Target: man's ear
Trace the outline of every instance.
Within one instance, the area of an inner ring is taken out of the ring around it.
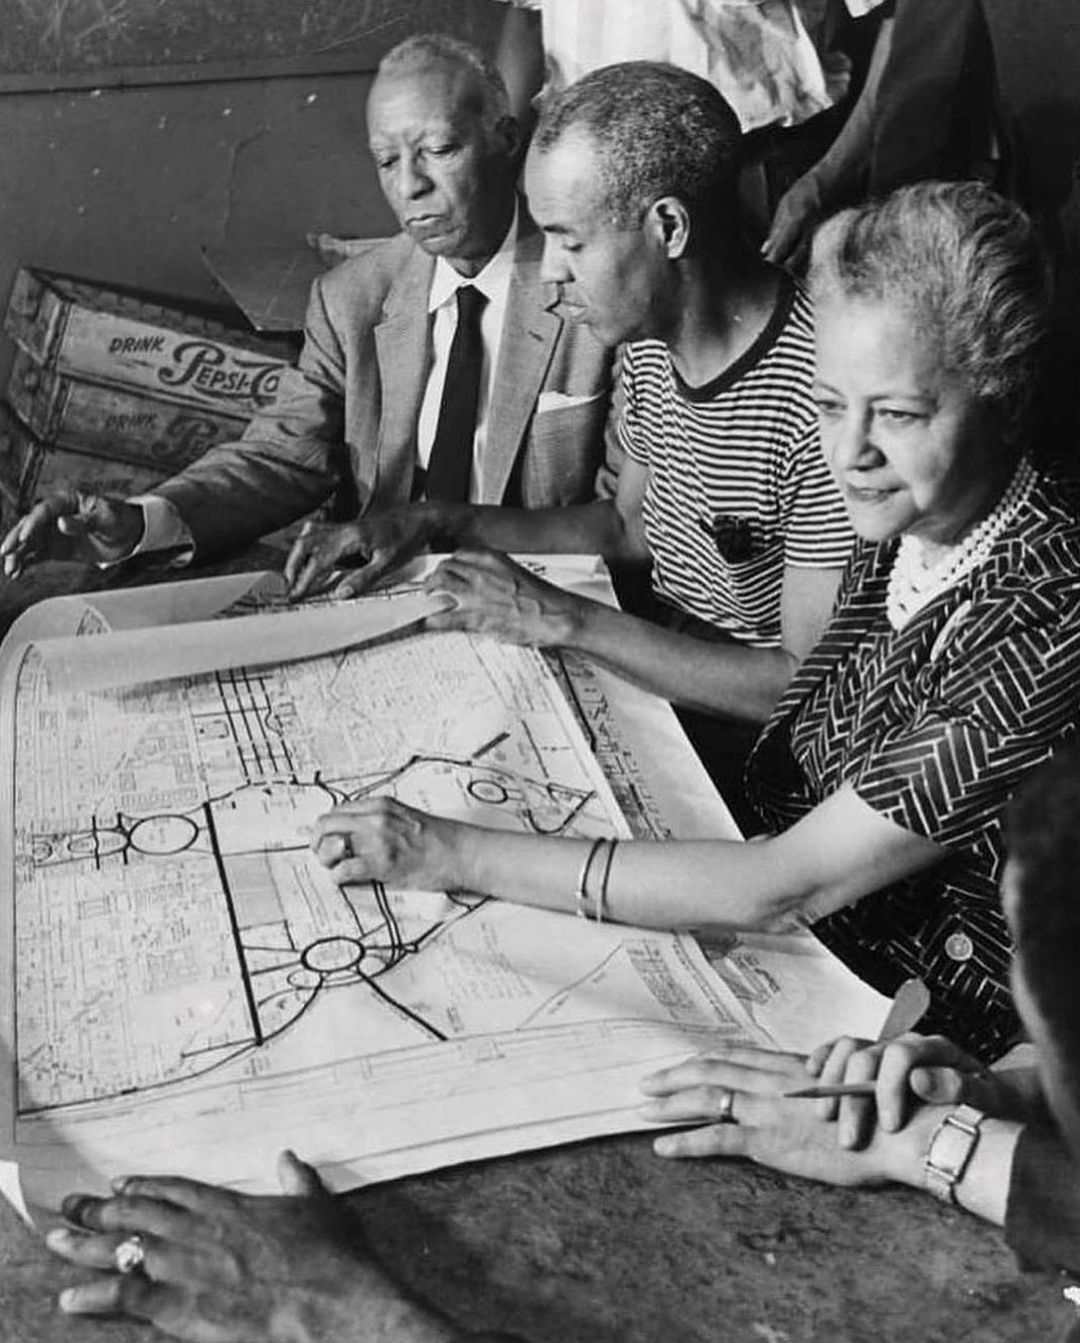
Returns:
[[[492,142],[499,152],[503,153],[509,158],[516,161],[523,156],[525,145],[520,126],[516,118],[511,115],[505,115],[497,121],[492,133]]]
[[[684,203],[678,197],[667,196],[657,199],[650,207],[646,216],[646,224],[669,260],[677,260],[684,256],[689,248],[691,225],[689,213]]]

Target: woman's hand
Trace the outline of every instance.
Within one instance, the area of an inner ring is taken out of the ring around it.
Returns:
[[[806,1066],[803,1057],[749,1047],[735,1047],[714,1055],[699,1055],[643,1079],[642,1090],[654,1099],[642,1109],[645,1117],[655,1122],[703,1125],[686,1131],[661,1135],[654,1141],[654,1150],[663,1157],[744,1157],[780,1171],[845,1187],[893,1182],[919,1183],[926,1136],[921,1130],[890,1134],[879,1129],[859,1152],[846,1149],[837,1142],[837,1125],[823,1116],[820,1102],[786,1098],[784,1093],[806,1086]]]
[[[339,885],[375,880],[394,887],[435,891],[464,889],[466,885],[463,857],[473,827],[420,812],[391,798],[371,797],[343,804],[318,818],[312,831],[311,848]]]
[[[196,1343],[309,1343],[330,1338],[345,1343],[451,1339],[458,1336],[434,1316],[411,1301],[371,1259],[357,1221],[325,1189],[314,1170],[285,1152],[278,1163],[283,1197],[251,1197],[186,1179],[134,1177],[115,1182],[112,1198],[72,1195],[62,1205],[69,1227],[48,1233],[48,1248],[71,1263],[94,1271],[94,1277],[59,1294],[60,1309],[70,1314],[121,1316],[153,1323],[167,1335]],[[115,1252],[136,1235],[144,1258],[132,1271],[117,1272]]]
[[[987,1068],[944,1037],[908,1033],[887,1044],[843,1037],[819,1046],[807,1059],[806,1072],[822,1084],[874,1083],[874,1097],[846,1097],[822,1103],[838,1116],[837,1134],[840,1145],[853,1151],[867,1144],[876,1127],[888,1133],[900,1131],[919,1104],[954,1106],[965,1102],[997,1118],[1023,1120],[1031,1118],[1038,1102],[1038,1091],[1028,1070],[997,1072]]]
[[[424,583],[428,593],[447,593],[455,599],[455,608],[428,618],[426,628],[435,630],[460,629],[494,635],[503,641],[537,647],[564,646],[570,642],[589,603],[535,576],[501,553],[461,551],[444,561]]]

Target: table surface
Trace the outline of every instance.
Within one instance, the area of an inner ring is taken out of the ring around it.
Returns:
[[[358,1206],[371,1248],[403,1282],[467,1327],[512,1329],[535,1343],[835,1343],[1036,1343],[1062,1336],[1073,1314],[1055,1275],[1020,1272],[999,1231],[911,1190],[835,1190],[737,1162],[669,1163],[653,1157],[647,1136],[633,1135],[451,1169],[347,1195]],[[74,1277],[0,1200],[0,1340],[21,1343],[146,1342],[148,1334],[141,1326],[65,1318],[55,1307],[55,1294]],[[46,566],[26,583],[0,583],[0,634],[29,601],[103,585],[101,577],[79,566]]]
[[[1019,1273],[999,1231],[912,1190],[834,1190],[739,1162],[664,1162],[652,1155],[647,1136],[635,1135],[446,1170],[347,1195],[359,1208],[371,1249],[400,1279],[466,1327],[512,1329],[534,1343],[975,1343],[1050,1343],[1063,1336],[1072,1312],[1054,1275]],[[55,1294],[75,1277],[4,1207],[0,1214],[0,1339],[14,1343],[147,1343],[147,1330],[131,1324],[69,1319],[56,1311]]]

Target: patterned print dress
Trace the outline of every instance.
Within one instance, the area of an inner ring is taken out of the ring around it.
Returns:
[[[1008,982],[1010,943],[997,888],[1004,860],[1002,817],[1007,800],[1028,773],[1051,756],[1080,723],[1080,527],[1073,508],[1043,479],[980,567],[933,600],[898,633],[886,620],[885,597],[896,541],[856,548],[824,639],[802,665],[760,737],[746,772],[751,799],[771,831],[783,830],[846,784],[879,815],[942,846],[941,862],[816,922],[814,932],[860,976],[884,993],[893,993],[904,977],[920,975],[931,990],[933,1005],[923,1029],[942,1032],[983,1060],[999,1056],[1020,1027]]]

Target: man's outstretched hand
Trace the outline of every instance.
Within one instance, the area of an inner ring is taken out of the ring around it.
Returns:
[[[16,523],[0,543],[0,561],[4,577],[17,578],[30,563],[45,559],[77,560],[87,563],[107,563],[119,561],[131,553],[143,535],[143,512],[139,506],[114,497],[91,494],[76,490],[60,490],[40,501]]]

